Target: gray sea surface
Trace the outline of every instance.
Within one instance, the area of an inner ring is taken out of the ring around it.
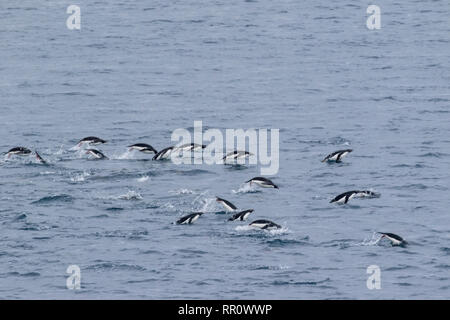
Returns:
[[[0,1],[0,153],[19,145],[38,151],[49,163],[43,166],[32,157],[0,157],[0,298],[9,299],[450,299],[450,3],[446,1],[301,1],[225,0],[201,1],[76,1],[81,10],[81,31],[66,28],[68,1]],[[158,150],[173,144],[170,136],[177,127],[192,130],[195,120],[202,121],[204,128],[280,129],[280,168],[276,175],[269,177],[280,189],[249,188],[244,182],[260,174],[259,166],[177,165],[167,161],[151,161],[151,156],[127,151],[128,144],[147,142]],[[109,141],[98,147],[110,160],[92,161],[81,151],[72,149],[81,138],[94,135]],[[230,201],[241,209],[254,209],[247,222],[228,222],[229,214],[214,200],[217,195]],[[379,192],[380,198],[351,200],[346,206],[328,203],[341,192],[360,189]],[[371,3],[381,7],[381,30],[368,30],[366,9]],[[69,265],[78,265],[81,271],[81,290],[69,290],[66,286]],[[254,219],[269,219],[283,226],[279,231],[254,230],[246,226]],[[408,240],[408,247],[394,247],[379,238],[378,231],[395,233]],[[329,152],[350,148],[354,150],[340,164],[320,162]],[[381,289],[368,290],[369,265],[380,267]],[[177,219],[196,210],[206,213],[192,225],[173,225]]]

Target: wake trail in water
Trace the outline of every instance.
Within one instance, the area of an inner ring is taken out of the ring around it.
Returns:
[[[232,190],[232,192],[236,194],[245,193],[260,193],[261,191],[257,189],[257,186],[253,185],[248,184],[250,183],[245,183],[247,184],[244,184],[239,188],[236,190]]]
[[[244,225],[240,226],[236,226],[234,230],[240,232],[248,232],[257,233],[264,232],[264,233],[272,236],[288,234],[290,232],[288,228],[284,226],[280,229],[276,229],[264,230],[253,227],[249,225]]]
[[[381,241],[382,237],[381,235],[376,232],[374,232],[371,237],[372,238],[366,238],[360,243],[355,244],[355,246],[376,246]]]

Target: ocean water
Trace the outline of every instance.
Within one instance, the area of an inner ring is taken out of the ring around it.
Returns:
[[[450,299],[450,170],[450,6],[448,1],[309,1],[130,1],[76,1],[81,9],[81,31],[66,28],[68,1],[1,1],[0,6],[0,152],[21,145],[37,151],[50,163],[42,166],[31,157],[0,159],[0,297],[18,299],[189,299]],[[171,133],[178,128],[192,129],[195,120],[202,120],[204,128],[257,128],[280,129],[280,170],[271,178],[280,189],[247,188],[243,182],[259,174],[258,166],[184,165],[149,160],[151,156],[127,152],[126,145],[146,141],[158,150],[171,145]],[[255,209],[249,219],[271,219],[284,227],[275,233],[247,228],[248,222],[229,222],[214,198],[219,195],[243,209]],[[78,140],[93,134],[109,141],[98,147],[111,159],[103,161],[90,161],[81,151],[71,150]],[[376,199],[355,199],[343,206],[328,203],[339,192],[363,188],[381,193]],[[366,29],[366,7],[372,3],[381,7],[381,30]],[[408,247],[393,247],[378,239],[377,231],[397,233],[409,242]],[[320,163],[325,154],[349,147],[355,150],[340,164]],[[80,266],[81,290],[69,290],[66,286],[69,265]],[[370,264],[380,267],[381,289],[368,290],[366,283]],[[174,220],[195,210],[206,213],[192,226],[173,225]]]

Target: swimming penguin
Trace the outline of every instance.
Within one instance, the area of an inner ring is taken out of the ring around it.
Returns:
[[[166,148],[162,150],[155,154],[155,156],[151,159],[154,160],[160,160],[169,159],[172,152],[174,148],[173,146]]]
[[[91,155],[97,159],[108,159],[108,157],[107,157],[101,152],[95,149],[87,149],[86,152],[86,154],[90,154]]]
[[[274,188],[278,189],[278,186],[274,184],[271,180],[268,179],[263,177],[255,177],[251,179],[245,182],[250,184],[254,183],[264,188]]]
[[[202,145],[194,143],[187,143],[189,144],[184,144],[175,148],[178,151],[199,151],[207,147],[205,146],[207,145]]]
[[[235,214],[227,220],[229,221],[233,221],[237,220],[242,221],[246,220],[249,215],[255,210],[252,209],[248,209]]]
[[[28,149],[24,147],[16,147],[11,149],[6,153],[9,159],[12,155],[19,155],[23,156],[31,154],[31,150]]]
[[[371,191],[366,190],[364,191],[353,190],[355,191],[351,191],[345,192],[337,196],[329,202],[332,203],[341,203],[345,204],[350,200],[356,196],[361,197],[376,197],[380,196],[376,193]]]
[[[101,144],[106,143],[106,141],[97,137],[91,136],[83,138],[79,141],[78,146],[80,146],[85,143],[89,145],[97,145]]]
[[[231,212],[236,210],[238,208],[235,205],[228,201],[224,199],[217,197],[216,196],[216,201],[223,205],[223,206],[226,210]]]
[[[191,224],[197,220],[202,214],[205,214],[202,212],[198,212],[187,215],[181,218],[177,221],[176,220],[176,224]]]
[[[35,151],[35,155],[37,160],[41,163],[43,164],[47,164],[47,162],[41,157],[37,151]]]
[[[157,150],[154,149],[151,145],[143,143],[139,143],[135,144],[128,146],[129,150],[136,150],[145,153],[152,153],[157,154]]]
[[[354,150],[350,149],[346,149],[344,150],[339,150],[332,153],[326,156],[322,161],[322,162],[331,161],[329,162],[334,161],[338,163],[341,162],[342,158],[346,156],[346,155]]]
[[[375,198],[380,196],[380,194],[372,191],[366,190],[362,191],[359,191],[359,192],[358,196],[363,197]]]
[[[233,161],[235,160],[249,158],[247,157],[253,156],[253,154],[249,152],[245,151],[234,151],[227,154],[227,155],[223,157],[223,161],[225,165],[228,161]]]
[[[397,235],[392,233],[378,232],[379,233],[383,236],[380,238],[386,238],[391,241],[392,246],[406,246],[407,244],[407,242],[401,237]]]
[[[281,227],[281,226],[271,221],[262,219],[260,220],[256,220],[250,223],[249,226],[265,230],[280,229]]]

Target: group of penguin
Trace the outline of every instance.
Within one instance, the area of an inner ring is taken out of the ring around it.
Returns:
[[[142,143],[139,143],[128,146],[130,151],[135,150],[147,154],[154,154],[152,160],[162,160],[169,159],[172,153],[190,151],[200,151],[207,146],[193,143],[177,146],[171,146],[158,151],[149,144]],[[330,203],[346,204],[350,200],[355,197],[378,197],[377,193],[367,190],[354,190],[342,193],[331,200]],[[217,197],[216,201],[222,205],[228,212],[236,212],[227,220],[232,221],[245,221],[254,210],[250,209],[242,211],[238,211],[236,206],[224,199]],[[250,223],[249,226],[265,230],[281,229],[281,226],[269,220],[259,219]],[[321,162],[333,162],[340,163],[344,157],[353,151],[352,149],[345,149],[336,151],[326,156]],[[223,157],[224,164],[228,164],[239,159],[244,159],[253,155],[249,152],[245,151],[233,151]],[[263,177],[255,177],[245,182],[251,185],[255,184],[261,187],[278,189],[278,186],[268,179]],[[393,246],[404,246],[408,243],[401,237],[392,233],[382,232],[378,232],[382,238],[388,239]],[[108,142],[95,136],[90,136],[80,140],[77,145],[79,147],[86,145],[91,146],[98,145]],[[196,212],[185,216],[176,221],[176,224],[193,224],[204,212]],[[14,155],[26,156],[33,154],[30,149],[23,147],[16,147],[9,150],[6,154],[8,158]],[[84,152],[96,159],[109,159],[100,151],[93,148],[88,148]],[[38,162],[43,164],[47,163],[39,154],[36,150],[34,153]]]
[[[345,204],[351,199],[355,197],[378,197],[379,195],[373,191],[365,190],[361,191],[357,190],[348,191],[341,194],[332,199],[329,203],[340,203]],[[347,149],[343,150],[339,150],[332,153],[326,156],[321,162],[333,162],[333,161],[337,163],[341,162],[342,158],[349,154],[349,153],[353,151],[352,149]],[[381,236],[381,238],[385,238],[389,240],[393,246],[406,246],[407,242],[403,238],[398,235],[392,233],[382,232],[378,232]]]

